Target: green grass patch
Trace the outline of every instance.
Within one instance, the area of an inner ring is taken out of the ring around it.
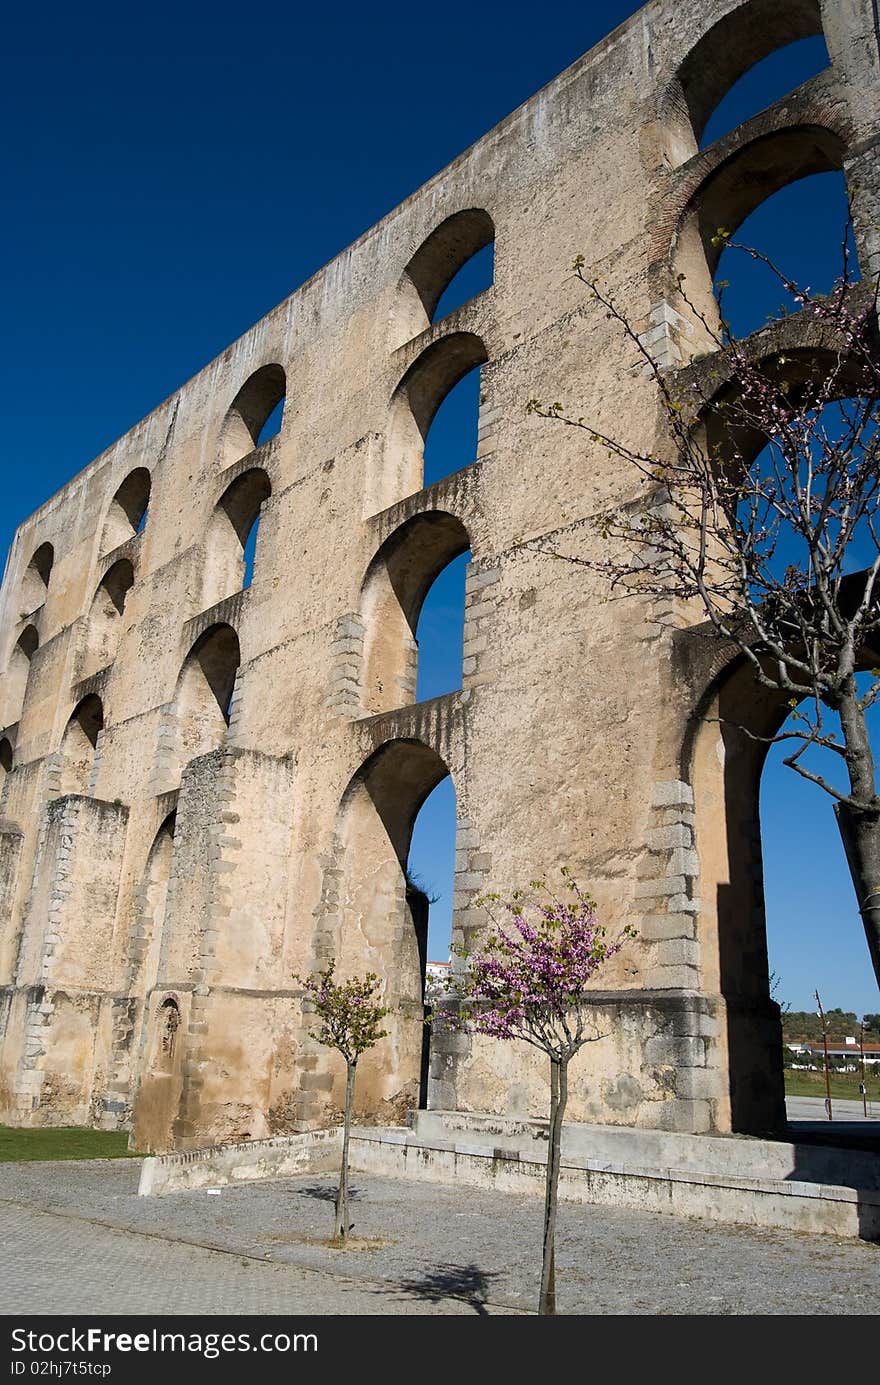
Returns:
[[[128,1149],[128,1133],[124,1131],[103,1131],[80,1127],[38,1128],[24,1129],[0,1126],[0,1162],[7,1162],[142,1157]]]
[[[825,1075],[821,1072],[799,1071],[787,1069],[785,1073],[785,1091],[787,1096],[826,1098]],[[831,1073],[831,1098],[860,1100],[859,1083],[861,1079],[859,1074]],[[866,1078],[866,1084],[868,1100],[875,1103],[880,1102],[880,1076],[869,1072]]]

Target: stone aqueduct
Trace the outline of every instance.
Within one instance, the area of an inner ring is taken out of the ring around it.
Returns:
[[[19,528],[7,565],[0,609],[0,974],[3,1034],[0,1120],[23,1124],[133,1125],[139,1145],[161,1150],[302,1129],[326,1120],[341,1100],[339,1066],[307,1036],[294,977],[335,955],[343,970],[377,970],[393,1010],[390,1035],[363,1064],[359,1099],[367,1119],[398,1119],[413,1105],[526,1114],[545,1110],[544,1075],[532,1056],[488,1041],[438,1040],[424,1081],[422,1011],[425,903],[403,876],[413,821],[428,792],[449,773],[458,798],[454,932],[472,942],[485,921],[472,902],[484,887],[513,885],[566,861],[590,885],[610,926],[630,919],[640,932],[595,996],[609,1037],[584,1051],[573,1078],[570,1118],[687,1131],[773,1129],[782,1117],[778,1011],[769,998],[757,810],[761,755],[695,714],[717,705],[757,719],[779,716],[674,604],[606,603],[594,577],[521,547],[521,539],[550,535],[577,555],[595,541],[589,516],[633,493],[633,476],[580,437],[525,414],[529,396],[570,400],[596,424],[649,447],[659,420],[654,385],[566,270],[583,251],[672,372],[714,369],[707,341],[678,292],[678,274],[711,313],[714,228],[733,227],[778,188],[812,171],[843,169],[851,189],[860,264],[878,266],[880,211],[878,37],[872,0],[653,0],[302,287],[88,467]],[[462,690],[415,703],[415,626],[426,591],[446,563],[470,548]],[[705,149],[698,142],[709,113],[746,68],[785,42],[825,30],[829,68]],[[480,366],[479,445],[445,481],[423,488],[422,445],[439,404],[460,378]],[[433,316],[443,290],[468,257],[494,242],[493,284],[440,321]],[[748,340],[759,358],[812,349],[797,316]],[[243,590],[243,542],[261,516],[253,582]],[[262,424],[284,398],[281,432],[260,445]]]

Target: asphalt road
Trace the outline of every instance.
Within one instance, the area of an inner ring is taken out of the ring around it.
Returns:
[[[862,1102],[858,1100],[832,1098],[832,1118],[846,1123],[872,1121],[877,1125],[880,1134],[880,1103],[868,1101],[868,1116],[864,1115]],[[827,1119],[823,1098],[809,1097],[786,1097],[786,1112],[789,1121],[815,1121]]]

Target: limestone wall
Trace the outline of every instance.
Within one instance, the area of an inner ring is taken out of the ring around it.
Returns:
[[[426,793],[449,772],[457,797],[455,935],[474,943],[486,924],[474,898],[568,864],[590,887],[609,928],[633,921],[640,932],[602,979],[610,1038],[584,1051],[570,1109],[581,1119],[685,1129],[768,1129],[781,1117],[777,1013],[769,1000],[757,830],[757,766],[722,761],[693,734],[693,713],[721,690],[727,672],[691,637],[694,614],[667,603],[609,603],[598,575],[535,550],[542,542],[577,559],[597,553],[596,514],[638,494],[634,474],[583,435],[526,414],[529,398],[559,399],[633,447],[652,447],[658,423],[656,387],[618,331],[569,273],[579,251],[671,373],[712,367],[705,337],[679,294],[678,273],[711,314],[711,218],[732,222],[804,169],[843,167],[851,178],[861,264],[878,255],[878,50],[870,0],[654,0],[358,240],[85,469],[18,529],[0,596],[0,867],[6,1036],[0,1067],[4,1118],[32,1122],[79,1118],[134,1126],[151,1147],[268,1135],[328,1121],[341,1103],[340,1067],[309,1039],[293,975],[336,956],[343,971],[377,969],[394,1008],[391,1037],[364,1063],[360,1095],[364,1119],[394,1119],[423,1096],[419,931],[403,875],[412,824]],[[529,1056],[500,1046],[438,1046],[431,1061],[434,1103],[477,1110],[537,1112],[545,1081]],[[824,26],[831,68],[703,151],[697,145],[707,113],[742,72],[767,51]],[[426,590],[447,561],[470,546],[462,690],[415,707],[415,622]],[[465,371],[481,369],[477,444],[451,477],[424,488],[421,443],[436,408]],[[429,316],[453,271],[489,239],[496,247],[493,285],[439,322]],[[259,515],[254,581],[243,591],[242,543]],[[260,444],[260,426],[286,395],[280,434]],[[748,819],[728,811],[735,783]]]

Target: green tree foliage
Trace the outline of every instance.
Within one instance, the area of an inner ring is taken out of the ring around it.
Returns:
[[[309,1034],[316,1041],[340,1052],[346,1063],[346,1084],[342,1160],[335,1210],[335,1235],[342,1240],[346,1239],[351,1228],[348,1217],[348,1163],[351,1117],[357,1063],[362,1053],[375,1046],[389,1032],[381,1028],[381,1022],[390,1010],[376,1001],[380,991],[379,978],[374,972],[339,983],[334,980],[335,961],[331,961],[325,969],[306,978],[295,976],[310,999],[319,1022],[318,1028]]]
[[[816,1011],[788,1011],[782,1015],[783,1040],[787,1042],[803,1039],[813,1042],[822,1042],[822,1024]],[[858,1036],[859,1021],[853,1012],[846,1012],[839,1008],[826,1011],[827,1030],[829,1038],[842,1039],[848,1036]]]

